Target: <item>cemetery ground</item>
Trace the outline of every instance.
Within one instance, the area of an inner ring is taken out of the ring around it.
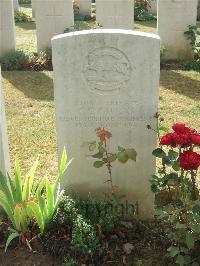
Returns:
[[[52,227],[43,240],[43,247],[36,239],[32,241],[31,246],[35,252],[30,252],[27,247],[16,248],[17,241],[9,247],[5,256],[4,246],[1,242],[4,236],[0,227],[0,266],[13,265],[42,265],[46,266],[54,265],[58,266],[62,264],[63,254],[70,253],[70,258],[65,258],[69,263],[63,265],[139,265],[156,265],[160,266],[167,265],[174,265],[171,259],[166,258],[166,250],[169,245],[162,223],[151,221],[142,222],[136,219],[131,224],[126,221],[115,228],[106,234],[101,226],[97,226],[97,232],[102,244],[101,248],[97,249],[91,259],[90,252],[91,245],[95,245],[95,239],[90,236],[91,232],[86,230],[87,248],[86,253],[70,251],[69,237],[72,225],[67,220],[67,227],[62,225],[62,217],[57,217],[57,220],[53,221]],[[13,166],[16,158],[20,160],[21,169],[24,176],[39,156],[40,163],[36,176],[38,181],[46,174],[51,181],[55,180],[57,170],[57,149],[55,119],[53,88],[53,71],[2,71],[3,84],[6,107],[6,115],[8,131],[11,165]],[[161,70],[159,113],[164,119],[163,125],[170,129],[172,124],[176,122],[182,122],[196,129],[200,129],[200,73],[193,71],[186,71],[179,68],[179,64],[174,63]],[[29,23],[17,23],[16,27],[17,33],[17,48],[30,51],[36,52],[35,22]],[[155,32],[156,22],[142,22],[135,25],[135,29],[148,32]],[[88,28],[87,22],[83,25],[81,21],[79,26]],[[109,224],[107,215],[104,222],[107,227]],[[72,204],[68,211],[74,211],[74,205]],[[81,206],[80,202],[77,200],[75,207]],[[109,217],[111,222],[116,217]],[[92,209],[90,215],[95,217]],[[76,260],[79,264],[74,264]],[[28,8],[27,12],[31,12]]]

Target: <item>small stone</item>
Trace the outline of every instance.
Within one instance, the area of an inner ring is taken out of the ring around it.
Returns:
[[[125,253],[129,255],[130,253],[131,255],[131,251],[132,252],[134,248],[133,244],[129,243],[125,243],[123,246],[123,249]]]

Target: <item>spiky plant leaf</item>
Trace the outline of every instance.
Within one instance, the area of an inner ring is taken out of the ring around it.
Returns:
[[[20,167],[18,161],[16,161],[15,166],[15,177],[16,193],[16,201],[18,202],[22,202],[22,180]]]
[[[19,233],[16,231],[12,233],[11,233],[8,238],[6,242],[5,248],[5,252],[6,252],[8,247],[13,240],[14,239],[18,237],[19,237]]]
[[[0,172],[0,188],[6,197],[6,199],[8,203],[13,209],[14,205],[14,202],[12,194],[8,186],[5,178],[1,171]]]
[[[25,181],[23,188],[22,196],[23,200],[27,200],[31,197],[33,182],[35,174],[38,164],[38,159],[33,165],[28,173],[26,178]]]

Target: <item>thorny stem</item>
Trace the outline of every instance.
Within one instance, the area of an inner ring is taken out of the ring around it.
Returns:
[[[198,197],[196,187],[196,180],[195,179],[196,175],[194,171],[191,171],[191,177],[193,189],[194,200],[196,200]]]
[[[107,162],[107,164],[106,164],[109,174],[109,181],[111,185],[112,196],[113,195],[115,194],[114,184],[113,186],[112,172],[111,167],[112,169],[111,162],[110,164],[107,148],[107,144],[106,140],[104,141],[105,147],[105,151]]]

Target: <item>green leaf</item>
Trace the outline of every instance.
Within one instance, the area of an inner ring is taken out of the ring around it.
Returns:
[[[199,203],[195,205],[192,210],[194,212],[192,213],[199,214],[200,214],[200,203]]]
[[[177,223],[176,226],[177,229],[185,229],[186,227],[186,225],[184,224]]]
[[[99,159],[103,158],[103,153],[99,152],[91,156],[94,158],[98,158]]]
[[[109,162],[113,162],[117,159],[117,155],[115,154],[111,154],[111,152],[108,156],[108,160]]]
[[[179,252],[179,248],[175,246],[172,246],[166,250],[170,251],[169,252],[171,257],[175,257]]]
[[[171,150],[168,152],[168,158],[169,156],[170,160],[176,160],[179,154],[178,152]]]
[[[29,201],[28,204],[29,211],[31,211],[32,215],[30,215],[35,217],[41,233],[43,233],[44,229],[44,219],[42,213],[38,204],[33,201]]]
[[[169,132],[169,129],[167,127],[161,126],[159,127],[159,131]]]
[[[36,191],[36,194],[35,194],[39,204],[41,211],[42,212],[44,211],[45,205],[45,200],[43,196],[42,198],[41,192],[42,194],[42,190],[44,186],[46,180],[45,176],[40,182]]]
[[[119,146],[118,147],[118,151],[122,152],[126,151],[125,150],[123,147]]]
[[[19,233],[17,231],[12,233],[11,233],[8,238],[6,242],[5,251],[6,252],[8,247],[12,241],[14,239],[18,237],[19,237]]]
[[[27,175],[25,180],[23,188],[22,197],[23,201],[27,200],[31,197],[32,189],[33,181],[34,177],[38,164],[38,159],[33,165]]]
[[[10,205],[10,204],[7,200],[3,192],[1,190],[0,193],[0,205],[4,210],[6,213],[8,217],[12,223],[15,228],[16,225],[15,224],[14,215],[12,207],[12,205]]]
[[[89,151],[94,151],[96,147],[96,141],[89,143]]]
[[[67,169],[73,160],[72,158],[68,163],[67,160],[67,155],[65,147],[64,146],[63,153],[61,159],[59,170],[59,173],[57,177],[53,186],[53,193],[55,197],[56,195],[56,194],[59,182],[60,182],[60,180],[64,173]]]
[[[46,196],[47,206],[47,212],[49,216],[51,216],[53,212],[54,208],[54,196],[52,188],[50,182],[48,178],[46,178],[46,190],[47,198]]]
[[[6,199],[8,203],[11,207],[12,208],[14,208],[14,202],[12,194],[7,184],[6,179],[0,170],[0,189],[2,190],[6,197]]]
[[[162,163],[168,166],[172,166],[172,162],[167,156],[163,158],[162,159]]]
[[[178,160],[174,162],[172,166],[173,170],[177,171],[181,170],[180,169],[179,161]]]
[[[189,233],[187,233],[186,236],[186,243],[189,249],[193,248],[194,246],[195,241],[194,240],[193,236]]]
[[[151,191],[156,194],[156,193],[160,192],[160,190],[156,184],[152,184],[151,187]]]
[[[16,161],[15,166],[15,177],[16,193],[16,198],[17,202],[22,202],[22,179],[20,167],[18,161]]]
[[[126,152],[129,158],[130,159],[134,161],[136,161],[137,155],[137,151],[136,153],[135,149],[131,148],[132,149],[126,149]]]
[[[177,260],[180,266],[184,265],[184,263],[185,261],[183,256],[179,254],[177,258]]]
[[[61,158],[59,169],[59,174],[62,175],[64,173],[66,164],[67,162],[67,156],[66,149],[64,146],[63,152]]]
[[[119,162],[124,163],[126,163],[127,162],[129,158],[126,152],[127,151],[120,151],[122,152],[118,152],[117,157]]]
[[[177,173],[171,173],[167,176],[169,176],[169,179],[174,179],[172,180],[178,181],[179,179],[179,177]]]
[[[158,149],[155,149],[152,153],[155,157],[162,158],[166,157],[166,153],[160,148],[156,148]]]
[[[194,233],[200,233],[200,224],[193,224],[195,225],[190,225],[190,227]]]
[[[104,164],[104,162],[102,161],[95,161],[93,165],[95,168],[99,168],[103,166]]]

